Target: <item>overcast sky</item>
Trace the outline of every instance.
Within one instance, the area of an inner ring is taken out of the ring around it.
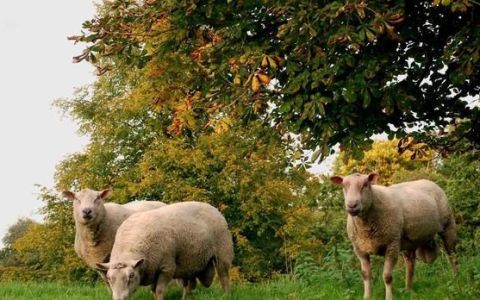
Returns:
[[[72,96],[74,88],[90,83],[94,80],[93,69],[86,63],[72,64],[72,56],[81,53],[81,46],[74,46],[66,37],[80,32],[81,24],[94,15],[94,6],[91,0],[52,0],[42,1],[34,0],[14,1],[0,0],[0,144],[0,199],[1,203],[0,214],[0,238],[9,226],[22,216],[39,218],[37,212],[42,203],[37,198],[36,184],[52,187],[54,168],[67,154],[81,150],[88,140],[77,135],[75,124],[67,118],[62,119],[60,113],[51,105],[54,99]]]

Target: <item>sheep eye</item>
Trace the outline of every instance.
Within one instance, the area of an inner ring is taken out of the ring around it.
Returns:
[[[129,275],[129,279],[133,279],[134,275],[134,273],[130,273]]]

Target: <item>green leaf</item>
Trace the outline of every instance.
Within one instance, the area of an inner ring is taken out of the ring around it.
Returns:
[[[317,149],[319,150],[314,151],[312,155],[311,154],[311,159],[309,160],[313,163],[315,163],[319,157],[322,153],[321,149]]]
[[[292,107],[290,102],[286,102],[286,101],[282,103],[278,109],[279,112],[284,113],[290,112]]]
[[[346,88],[343,92],[342,90],[342,95],[348,104],[349,103],[355,103],[357,99],[357,96],[354,90],[350,88]]]
[[[366,35],[365,30],[363,27],[359,32],[359,38],[361,42],[364,42],[365,40]]]
[[[369,105],[371,101],[371,99],[370,95],[368,91],[368,89],[365,89],[363,93],[363,108],[367,108]]]
[[[321,103],[317,103],[317,105],[319,112],[322,116],[325,116],[326,114],[325,108],[323,103],[319,102]]]

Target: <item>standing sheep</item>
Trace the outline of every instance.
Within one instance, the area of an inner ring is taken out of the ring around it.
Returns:
[[[454,217],[449,207],[445,193],[439,186],[429,180],[419,180],[397,184],[387,187],[375,185],[378,177],[375,172],[368,175],[354,174],[345,177],[335,176],[331,177],[332,182],[342,186],[345,199],[345,206],[348,213],[347,222],[347,234],[353,245],[354,251],[361,264],[365,299],[371,297],[371,278],[370,255],[380,255],[385,256],[383,275],[386,293],[385,298],[389,300],[393,298],[392,291],[392,271],[398,257],[399,252],[403,251],[406,268],[406,289],[411,290],[415,263],[416,253],[425,261],[432,262],[438,254],[438,249],[435,244],[434,239],[437,233],[441,236],[454,273],[457,273],[455,250],[457,239]]]
[[[84,189],[76,193],[69,191],[64,191],[63,196],[70,200],[74,201],[73,210],[76,231],[75,240],[75,250],[78,256],[84,260],[89,267],[96,268],[96,263],[108,261],[111,250],[113,246],[115,234],[119,226],[132,214],[165,206],[164,203],[156,201],[136,201],[123,205],[112,203],[104,203],[104,200],[110,197],[112,193],[112,189],[108,189],[101,191],[96,191],[88,189]],[[105,281],[105,274],[100,271],[100,274]]]
[[[118,229],[109,263],[97,263],[99,269],[107,272],[107,277],[114,300],[127,300],[139,285],[151,285],[157,300],[162,300],[165,288],[172,278],[183,279],[184,283],[183,299],[189,294],[191,287],[189,283],[196,277],[207,287],[212,283],[215,267],[225,294],[229,291],[229,277],[228,273],[233,259],[233,248],[232,239],[226,220],[217,209],[206,203],[194,202],[183,202],[174,204],[153,210],[135,214],[125,221]]]

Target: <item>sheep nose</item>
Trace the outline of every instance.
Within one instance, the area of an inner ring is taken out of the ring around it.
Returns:
[[[83,209],[82,212],[84,217],[87,218],[91,218],[92,210],[93,209],[87,208],[85,209]]]
[[[349,214],[354,215],[354,216],[359,214],[361,207],[360,202],[355,202],[351,203],[348,203],[347,206],[347,210]]]
[[[359,204],[358,202],[357,202],[353,203],[349,203],[348,205],[348,209],[356,210],[354,209],[358,208]]]

